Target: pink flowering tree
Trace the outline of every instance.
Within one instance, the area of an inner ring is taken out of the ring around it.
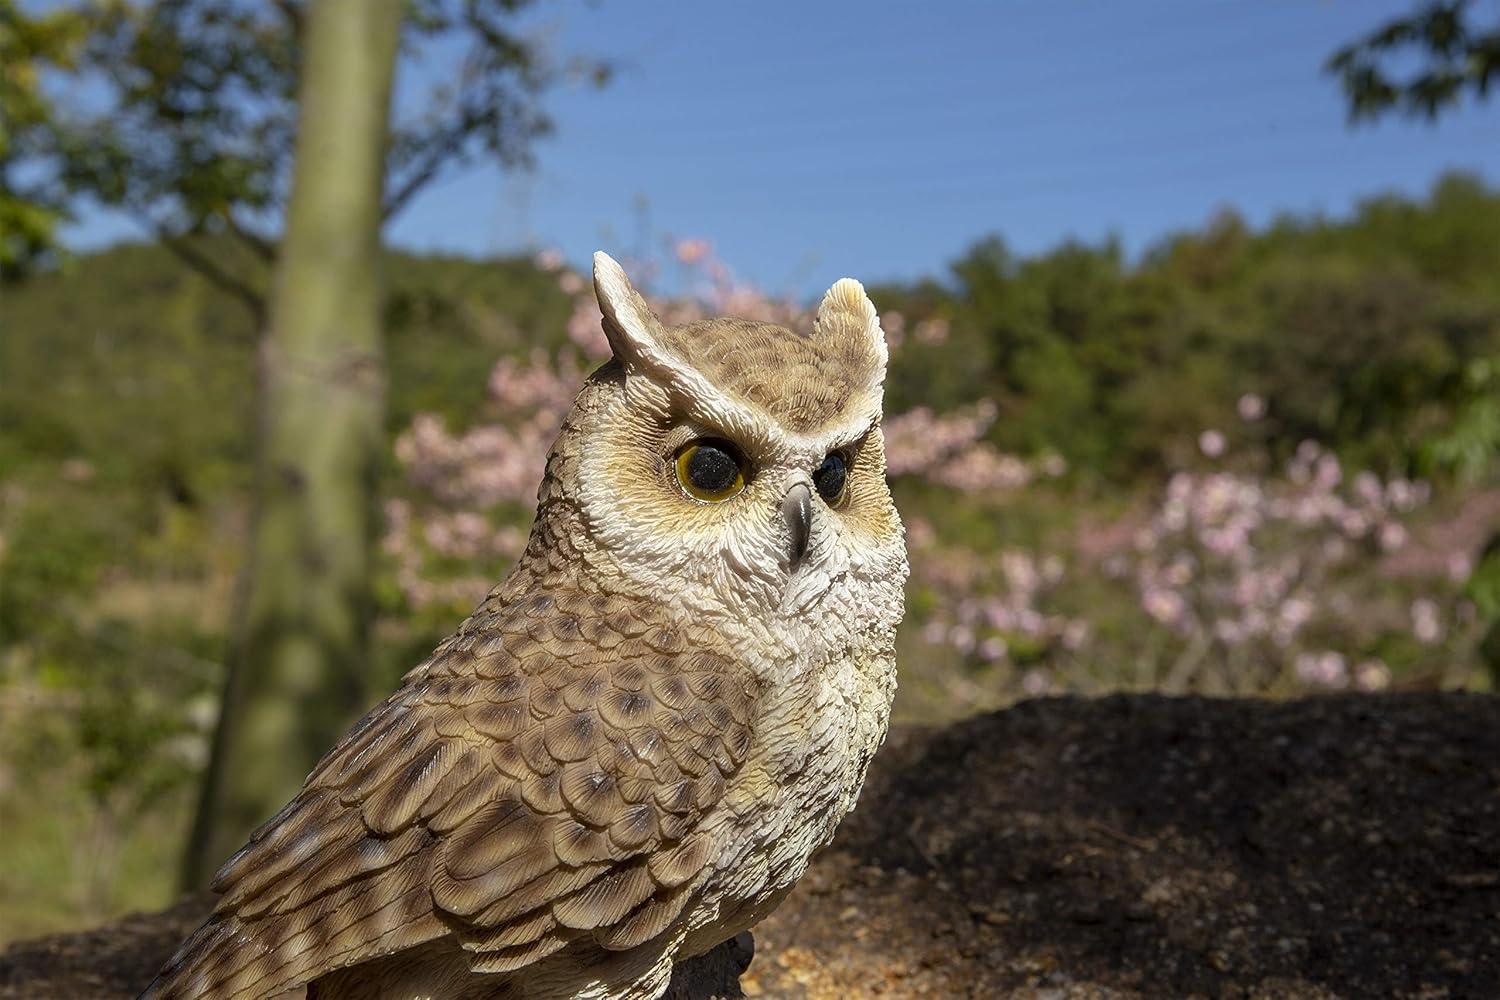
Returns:
[[[1240,457],[1230,454],[1226,434],[1211,429],[1198,436],[1205,466],[1172,474],[1144,526],[1135,533],[1132,551],[1107,560],[1109,574],[1132,583],[1152,630],[1146,632],[1156,653],[1150,683],[1167,690],[1204,690],[1223,693],[1353,688],[1378,691],[1393,683],[1386,657],[1392,649],[1430,662],[1439,673],[1462,659],[1474,613],[1457,588],[1463,570],[1424,580],[1416,594],[1382,569],[1382,561],[1408,547],[1413,537],[1407,523],[1432,497],[1428,483],[1400,478],[1384,479],[1366,470],[1349,477],[1336,454],[1305,440],[1282,469],[1267,472],[1266,456],[1252,448]],[[1264,401],[1247,394],[1237,407],[1244,423],[1252,424],[1264,414]]]
[[[1345,472],[1337,456],[1307,441],[1284,467],[1273,468],[1254,431],[1267,416],[1266,400],[1249,393],[1238,401],[1236,431],[1203,430],[1197,437],[1198,463],[1173,474],[1148,501],[1113,507],[1112,520],[1098,521],[1105,497],[1080,496],[1060,455],[1008,455],[987,440],[999,408],[988,398],[944,412],[922,406],[886,416],[888,472],[906,521],[913,569],[902,649],[908,715],[952,714],[1028,695],[1132,687],[1229,693],[1387,687],[1393,680],[1389,657],[1438,664],[1463,660],[1455,652],[1469,637],[1473,612],[1447,577],[1402,580],[1380,568],[1411,545],[1410,521],[1431,499],[1427,483]],[[437,623],[467,611],[522,549],[547,448],[585,375],[608,354],[590,282],[549,251],[536,259],[573,303],[564,348],[499,360],[489,377],[486,407],[478,424],[453,429],[431,414],[416,417],[395,445],[406,488],[388,503],[385,544],[401,602]],[[703,240],[682,240],[671,257],[683,294],[648,297],[668,324],[728,314],[810,330],[811,312],[800,303],[768,296],[736,278]],[[950,332],[943,316],[911,318],[889,310],[881,315],[897,366],[904,344],[941,348]],[[630,267],[647,289],[664,266],[648,261]]]
[[[387,504],[385,546],[402,600],[415,609],[450,615],[473,603],[521,548],[547,448],[586,373],[609,355],[591,285],[555,252],[543,252],[535,263],[555,275],[559,287],[574,303],[567,325],[568,345],[554,354],[541,351],[499,361],[490,375],[484,419],[474,426],[452,430],[434,415],[419,415],[399,437],[395,449],[408,489]],[[943,593],[945,627],[959,639],[968,628],[977,638],[960,652],[988,663],[1006,662],[1013,648],[1064,637],[1076,647],[1086,630],[1081,624],[1038,612],[1034,604],[1060,577],[1059,560],[1013,550],[997,562],[939,542],[919,518],[913,521],[913,551],[919,580]],[[1031,463],[1002,452],[984,439],[998,412],[992,401],[984,400],[947,414],[921,407],[888,416],[885,425],[890,476],[897,482],[922,482],[959,495],[991,496],[1014,494],[1039,477],[1059,477],[1067,467],[1055,454]],[[651,304],[666,323],[684,323],[715,315],[734,315],[810,330],[813,316],[803,304],[767,296],[735,277],[703,240],[683,240],[675,246],[675,263],[689,292],[668,298],[653,295]],[[909,322],[897,313],[881,317],[894,350],[909,339],[927,345],[941,345],[947,336],[947,321],[935,316]],[[985,597],[955,603],[946,599],[972,570]],[[660,265],[632,266],[645,287]]]
[[[490,373],[484,422],[461,430],[448,429],[436,415],[421,414],[396,441],[396,455],[411,489],[387,505],[386,551],[394,563],[401,596],[415,606],[464,606],[482,594],[499,566],[519,553],[547,449],[585,374],[609,355],[591,284],[552,251],[537,255],[537,266],[554,273],[559,287],[574,303],[567,325],[568,345],[553,354],[537,350],[522,358],[503,358]],[[1035,474],[1029,466],[982,441],[995,417],[995,404],[986,401],[963,411],[940,415],[921,407],[886,420],[892,477],[925,477],[961,490],[1017,489]],[[684,274],[688,294],[652,298],[651,305],[667,324],[682,324],[715,315],[734,315],[809,330],[812,314],[801,304],[769,297],[734,277],[703,240],[681,240],[675,247],[676,264]],[[924,343],[941,343],[946,327],[936,318],[915,323],[915,336]],[[885,325],[904,332],[904,318],[889,315]],[[645,265],[633,269],[649,278],[657,268]]]

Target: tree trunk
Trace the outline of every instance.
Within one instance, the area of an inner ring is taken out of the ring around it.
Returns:
[[[307,13],[296,157],[286,225],[260,359],[259,463],[252,534],[221,713],[184,871],[188,887],[204,885],[216,866],[298,789],[307,771],[360,710],[366,698],[376,477],[382,447],[385,386],[378,259],[385,144],[402,9],[401,0],[314,0]]]

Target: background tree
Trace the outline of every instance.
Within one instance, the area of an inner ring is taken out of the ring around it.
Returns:
[[[38,140],[26,151],[29,169],[61,181],[68,195],[123,212],[189,265],[234,295],[258,320],[264,318],[267,292],[291,180],[300,59],[307,3],[290,0],[267,4],[246,0],[98,0],[66,6],[51,17],[80,19],[89,27],[72,74],[90,95],[44,116]],[[518,32],[517,16],[532,0],[410,0],[404,6],[398,62],[432,84],[412,87],[385,143],[387,180],[381,203],[381,221],[389,221],[438,178],[484,155],[510,166],[528,163],[532,142],[552,127],[539,102],[545,90],[566,79],[605,80],[609,68],[598,62],[558,59]]]
[[[384,368],[379,336],[381,301],[375,282],[380,228],[444,173],[482,154],[512,165],[526,163],[532,141],[551,127],[538,102],[545,88],[580,70],[602,81],[602,67],[557,62],[517,32],[517,16],[528,0],[415,0],[365,11],[323,12],[320,4],[242,0],[106,0],[68,5],[26,18],[7,0],[0,38],[7,54],[2,99],[24,142],[0,139],[0,201],[9,271],[47,252],[52,228],[72,201],[85,200],[126,213],[183,262],[237,299],[264,332],[256,524],[232,651],[228,686],[185,872],[194,881],[286,796],[363,700],[369,620],[375,473],[382,449]],[[389,82],[399,62],[414,64],[436,54],[447,73],[405,105],[410,112],[388,120]],[[354,34],[331,41],[312,85],[312,24],[323,16],[345,24]],[[385,46],[387,33],[364,18],[395,17],[387,51],[339,54],[355,36]],[[48,69],[69,75],[66,105],[46,99]],[[295,151],[298,117],[327,143]],[[309,174],[309,148],[334,173]],[[382,101],[378,122],[361,100]],[[279,258],[283,227],[292,263]]]
[[[401,0],[316,0],[307,17],[294,174],[269,323],[261,351],[261,430],[256,512],[237,651],[231,665],[212,756],[188,858],[187,879],[197,881],[266,816],[337,729],[362,707],[370,615],[371,543],[377,523],[374,490],[382,444],[384,387],[378,270],[385,140],[401,15]]]
[[[364,6],[357,0],[261,4],[164,0],[147,8],[115,6],[93,36],[89,58],[106,74],[117,101],[109,113],[58,130],[58,149],[69,188],[130,212],[183,260],[237,297],[267,329],[261,353],[260,441],[254,529],[219,724],[184,867],[185,883],[196,884],[297,786],[310,765],[364,704],[368,680],[377,476],[383,445],[385,371],[380,332],[382,300],[377,279],[380,228],[443,173],[482,153],[511,165],[527,161],[531,141],[550,127],[536,99],[559,75],[509,24],[526,0],[437,0]],[[445,45],[465,48],[454,78],[431,89],[419,114],[391,122],[389,93],[399,56]],[[206,253],[198,237],[214,235],[229,253]],[[284,213],[286,238],[279,255],[273,233]],[[268,317],[264,287],[267,271],[276,276]]]

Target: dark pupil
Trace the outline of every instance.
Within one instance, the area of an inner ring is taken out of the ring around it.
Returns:
[[[700,445],[694,449],[688,463],[688,474],[693,485],[700,489],[710,492],[720,492],[732,487],[738,475],[738,465],[734,457],[725,451],[712,445]]]
[[[837,453],[828,454],[813,475],[814,483],[819,493],[826,499],[836,499],[843,491],[846,479],[846,464],[843,456]]]

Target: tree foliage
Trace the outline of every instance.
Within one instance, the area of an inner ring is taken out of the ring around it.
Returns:
[[[48,72],[73,69],[86,33],[87,21],[78,12],[65,9],[33,14],[22,10],[17,0],[0,0],[0,281],[13,280],[56,251],[56,226],[65,213],[64,196],[55,177],[39,176],[27,167],[39,152],[56,112],[42,85]]]
[[[124,212],[179,257],[224,288],[260,317],[290,183],[306,3],[292,0],[266,4],[254,0],[98,0],[63,6],[49,17],[82,27],[76,59],[53,67],[67,70],[74,99],[61,107],[41,107],[35,117],[36,140],[24,150],[28,173],[49,178],[55,191]],[[552,126],[540,103],[546,89],[570,77],[603,82],[609,70],[599,62],[561,59],[521,32],[517,17],[531,0],[412,0],[405,8],[398,75],[408,81],[388,138],[383,219],[394,217],[431,183],[483,156],[511,166],[528,163],[533,142]],[[197,244],[204,236],[224,237],[212,255]]]
[[[951,320],[951,333],[940,347],[913,346],[890,376],[893,405],[947,405],[989,396],[1001,409],[990,436],[1003,449],[1025,453],[1058,449],[1075,468],[1122,484],[1171,464],[1193,445],[1183,428],[1232,425],[1238,397],[1250,391],[1267,398],[1272,449],[1283,459],[1305,438],[1315,438],[1387,472],[1413,472],[1450,454],[1427,445],[1465,409],[1476,377],[1466,369],[1500,347],[1500,200],[1477,179],[1456,174],[1437,183],[1425,202],[1392,196],[1369,199],[1348,222],[1285,217],[1259,234],[1228,213],[1201,229],[1166,239],[1129,266],[1116,246],[1068,244],[1028,260],[1014,257],[997,237],[978,243],[953,264],[950,282],[878,289],[876,303],[914,317],[937,314]],[[1486,408],[1477,406],[1469,423],[1482,433]]]
[[[1476,13],[1473,0],[1427,0],[1408,14],[1386,22],[1367,35],[1339,49],[1329,59],[1325,68],[1338,78],[1348,100],[1351,120],[1375,119],[1391,111],[1431,120],[1469,95],[1483,100],[1500,74],[1500,15],[1487,22]]]

